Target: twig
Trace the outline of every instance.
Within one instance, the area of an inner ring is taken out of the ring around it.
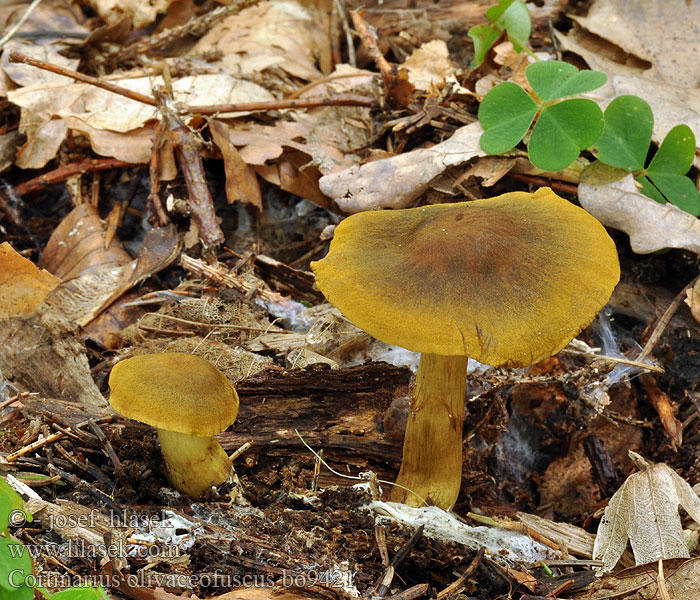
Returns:
[[[177,104],[186,112],[203,115],[213,115],[218,113],[263,111],[289,109],[313,108],[323,106],[376,106],[376,100],[367,96],[347,94],[339,94],[331,97],[299,99],[287,99],[262,102],[254,102],[216,105],[188,106],[182,103]],[[142,94],[97,78],[86,75],[54,64],[29,57],[13,50],[9,57],[10,62],[26,64],[80,81],[145,104],[154,107],[159,106],[156,98]]]
[[[131,99],[152,106],[156,107],[156,100],[151,97],[108,82],[97,78],[93,77],[62,67],[58,65],[37,59],[32,58],[16,51],[12,51],[9,56],[9,61],[17,63],[25,64],[74,79]]]
[[[477,569],[483,558],[485,553],[485,549],[481,547],[469,565],[461,575],[453,582],[437,594],[437,600],[441,600],[448,596],[457,595],[461,593],[465,586],[467,581]]]
[[[536,176],[518,173],[509,173],[508,176],[512,179],[537,185],[550,187],[556,191],[559,191],[570,194],[575,196],[578,192],[578,187],[574,184],[567,183]]]
[[[29,6],[24,13],[16,23],[10,27],[6,34],[0,39],[0,48],[4,47],[4,46],[15,34],[22,26],[26,21],[35,8],[40,4],[42,0],[33,0]]]
[[[201,327],[216,329],[229,329],[254,332],[268,333],[270,329],[269,328],[260,328],[243,326],[226,324],[214,324],[192,321],[161,313],[154,312],[150,312],[143,315],[140,320],[142,320],[149,316],[169,319],[181,323]],[[290,334],[294,332],[286,330],[281,330],[274,333],[279,333]]]
[[[600,360],[628,365],[640,368],[648,371],[652,371],[661,373],[665,372],[664,369],[658,366],[637,360],[631,360],[624,358],[605,355],[601,355],[594,353],[565,348],[560,352],[572,355],[586,356],[593,360]]]
[[[87,424],[102,444],[107,454],[116,469],[121,466],[121,462],[114,450],[110,442],[106,437],[104,433],[97,423],[93,419],[89,419]]]
[[[122,508],[117,504],[106,494],[93,486],[86,481],[77,477],[70,473],[53,465],[49,465],[49,470],[54,472],[59,475],[65,480],[75,487],[82,485],[86,491],[105,504],[104,505],[118,513],[122,512]]]
[[[199,236],[205,251],[209,251],[224,242],[225,237],[217,220],[210,191],[207,183],[202,160],[202,139],[189,128],[175,108],[175,102],[171,91],[161,86],[157,86],[152,89],[162,117],[162,130],[172,145],[180,167],[185,179],[188,191],[187,204],[191,214],[192,221],[196,224]]]
[[[39,192],[47,186],[64,181],[76,175],[98,171],[128,167],[133,167],[134,163],[127,162],[112,158],[96,159],[90,158],[77,163],[68,164],[20,184],[13,188],[13,192],[19,196],[24,196]]]
[[[651,353],[670,321],[673,315],[686,297],[686,292],[693,287],[700,277],[700,274],[681,290],[661,316],[637,359],[637,360],[643,363]]]
[[[7,462],[12,462],[23,456],[48,444],[64,438],[66,433],[60,430],[59,432],[49,435],[42,439],[34,442],[10,454],[8,454],[6,458]],[[112,422],[114,418],[113,416],[106,416],[95,421],[98,423],[103,424]],[[67,429],[76,430],[87,426],[89,421],[87,420]]]
[[[241,455],[249,450],[253,446],[254,442],[252,441],[247,441],[231,454],[229,456],[229,461],[233,462],[238,459]]]
[[[338,12],[342,28],[345,35],[348,52],[348,63],[355,68],[357,65],[356,57],[352,35],[348,22],[347,15],[343,2],[343,0],[334,0],[335,7]]]
[[[388,597],[387,596],[386,600],[414,600],[425,594],[428,590],[429,586],[426,582],[422,584],[418,584],[399,593]]]
[[[396,568],[410,553],[422,536],[424,529],[424,525],[421,525],[413,534],[409,539],[397,552],[390,561],[383,574],[375,587],[376,591],[375,595],[379,597],[384,597],[389,590],[394,577]]]

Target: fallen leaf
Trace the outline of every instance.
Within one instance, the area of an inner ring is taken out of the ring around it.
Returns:
[[[228,17],[219,22],[204,35],[190,51],[194,54],[215,54],[221,57],[217,62],[212,63],[226,72],[238,74],[242,77],[251,77],[265,71],[267,77],[274,78],[276,86],[287,92],[293,91],[296,86],[286,75],[306,81],[315,81],[324,75],[315,65],[318,57],[325,73],[330,72],[330,40],[327,32],[331,28],[323,26],[328,17],[321,1],[318,8],[307,8],[294,1],[278,2],[265,1]],[[280,69],[284,74],[276,74]]]
[[[425,191],[432,180],[448,168],[465,162],[477,156],[486,156],[479,146],[479,140],[484,130],[479,123],[475,122],[457,130],[451,138],[428,149],[419,149],[392,157],[354,166],[339,172],[322,177],[319,183],[322,192],[334,199],[341,210],[347,213],[353,213],[381,208],[402,208],[407,206]]]
[[[158,111],[152,106],[85,84],[45,84],[22,88],[8,93],[8,99],[22,108],[19,130],[27,135],[27,142],[20,152],[23,168],[37,168],[53,157],[64,138],[67,126],[74,126],[91,140],[94,151],[107,156],[135,158],[140,162],[148,161],[143,144],[150,134],[141,128],[159,118]],[[174,100],[191,105],[224,104],[274,100],[272,94],[260,85],[223,74],[207,74],[184,77],[173,82]],[[149,96],[153,85],[163,85],[162,78],[140,77],[118,81],[121,87]],[[120,142],[116,142],[118,133],[132,133]],[[96,134],[100,129],[109,132],[113,137]],[[135,150],[130,151],[125,147],[138,141]],[[225,113],[219,116],[239,116],[246,113]]]
[[[61,280],[45,270],[37,268],[35,264],[17,253],[7,241],[0,245],[0,319],[6,319],[13,316],[26,316],[32,314],[44,300],[48,294],[52,290],[59,284]]]
[[[210,127],[213,141],[222,152],[226,181],[225,186],[228,202],[232,203],[238,200],[251,204],[261,211],[263,210],[261,191],[254,170],[245,162],[227,134],[227,130],[224,124],[216,120],[211,120]]]
[[[659,591],[658,570],[656,564],[652,564],[626,569],[615,574],[608,574],[595,580],[593,584],[568,596],[572,600],[659,600]],[[669,594],[673,600],[698,600],[698,581],[700,581],[700,558],[688,559],[672,559],[663,561],[666,584]]]
[[[141,0],[87,0],[87,4],[92,7],[107,24],[112,25],[118,23],[127,17],[133,22],[134,29],[140,29],[154,22],[160,13],[165,13],[172,0],[149,0],[149,2],[144,2]]]
[[[685,302],[689,307],[693,316],[696,321],[700,322],[700,279],[695,284],[692,289],[688,289],[686,292],[687,298],[686,296]]]
[[[647,462],[639,455],[630,451],[630,456],[642,470],[629,476],[611,499],[600,523],[593,550],[593,559],[604,563],[599,572],[604,573],[613,569],[624,551],[629,538],[637,565],[669,558],[688,558],[689,554],[678,513],[679,505],[684,508],[690,517],[700,524],[700,500],[688,483],[664,463],[655,464]]]
[[[61,278],[62,282],[52,293],[47,302],[59,308],[62,314],[80,326],[85,326],[128,289],[166,266],[176,258],[179,247],[173,226],[150,230],[144,239],[137,259],[132,259],[115,237],[106,247],[106,227],[93,205],[83,204],[78,206],[63,219],[51,236],[42,255],[40,265]]]
[[[676,417],[673,410],[669,396],[660,389],[653,376],[649,373],[643,373],[640,377],[644,388],[656,411],[667,435],[671,441],[672,447],[675,451],[682,445],[683,433],[683,424]]]
[[[626,53],[640,58],[652,64],[651,68],[644,73],[645,77],[684,87],[695,88],[700,78],[700,41],[697,30],[697,24],[700,20],[700,4],[683,0],[644,0],[640,3],[627,0],[597,0],[591,6],[586,16],[571,16],[574,20],[594,34],[617,45]]]
[[[608,227],[624,231],[629,235],[632,249],[636,253],[645,254],[666,248],[682,248],[700,255],[700,220],[686,212],[670,204],[663,205],[641,194],[638,190],[632,175],[624,171],[597,162],[584,169],[578,191],[578,195],[581,206]]]
[[[435,86],[442,86],[450,75],[454,74],[456,70],[450,59],[447,44],[442,40],[433,40],[423,44],[410,55],[401,66],[407,71],[409,80],[415,89],[429,92]]]

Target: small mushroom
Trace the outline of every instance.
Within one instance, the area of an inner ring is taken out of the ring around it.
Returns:
[[[352,322],[376,338],[421,353],[421,359],[412,396],[401,465],[397,483],[415,493],[394,486],[390,499],[419,507],[425,500],[447,510],[454,507],[461,483],[463,413],[468,356],[492,366],[526,366],[557,353],[591,321],[608,300],[619,278],[619,264],[614,243],[598,220],[544,187],[533,193],[515,192],[488,199],[399,210],[363,212],[350,216],[338,225],[327,256],[311,264],[320,291]]]
[[[234,470],[226,452],[213,436],[229,427],[236,419],[239,404],[238,395],[228,379],[210,363],[199,356],[183,353],[141,354],[117,363],[112,370],[109,379],[111,405],[124,416],[156,427],[165,461],[168,479],[174,488],[194,498],[199,498],[209,488],[234,479]]]

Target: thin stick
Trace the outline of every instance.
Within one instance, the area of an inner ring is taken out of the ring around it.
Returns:
[[[367,96],[347,94],[339,94],[332,97],[278,100],[263,102],[253,102],[230,104],[195,106],[183,106],[187,112],[205,115],[211,115],[219,113],[261,111],[291,109],[312,108],[324,106],[362,106],[371,107],[377,104],[376,100]],[[153,107],[158,106],[155,98],[128,89],[54,64],[29,57],[13,50],[9,57],[10,62],[26,64],[83,82]]]
[[[624,358],[617,357],[579,351],[571,349],[565,349],[560,352],[572,355],[576,355],[585,356],[597,360],[601,360],[633,366],[650,371],[653,371],[661,373],[666,372],[661,367],[637,360],[631,360]]]
[[[32,2],[21,17],[7,32],[0,40],[0,48],[4,47],[4,46],[15,34],[22,26],[26,21],[35,8],[39,5],[42,0],[33,0]]]
[[[461,575],[453,582],[437,594],[437,600],[442,600],[448,596],[459,594],[464,588],[468,579],[476,570],[484,557],[485,551],[483,547],[481,547],[469,565]]]
[[[6,456],[7,462],[12,462],[25,455],[48,444],[61,439],[67,434],[63,432],[57,432],[34,442]],[[83,428],[89,424],[89,420],[86,420],[72,427],[67,428],[67,430],[75,430]],[[104,424],[112,422],[114,418],[113,416],[107,416],[96,420],[96,423]]]
[[[134,163],[119,160],[112,158],[94,159],[90,158],[77,163],[68,164],[29,180],[14,187],[13,192],[19,196],[25,196],[39,191],[50,185],[64,181],[73,176],[101,170],[114,169],[125,167],[133,167]]]
[[[366,481],[362,477],[346,475],[338,472],[331,467],[313,448],[311,448],[303,438],[297,429],[293,430],[306,448],[332,473],[342,478],[361,481]],[[377,481],[380,483],[396,487],[403,489],[414,495],[426,506],[428,506],[427,501],[416,493],[404,486],[393,482],[378,479]]]
[[[152,106],[156,107],[156,101],[153,97],[138,93],[123,87],[65,68],[58,65],[37,59],[32,58],[16,51],[12,51],[9,56],[9,61],[17,63],[25,64],[74,79],[131,99]]]
[[[673,315],[677,310],[686,296],[686,292],[693,287],[700,278],[700,275],[696,277],[687,285],[683,289],[674,299],[662,315],[637,359],[638,361],[643,362],[651,353],[670,321]]]
[[[114,450],[110,442],[106,437],[104,433],[97,423],[93,419],[89,419],[87,424],[102,444],[107,454],[116,469],[121,466],[121,462]]]

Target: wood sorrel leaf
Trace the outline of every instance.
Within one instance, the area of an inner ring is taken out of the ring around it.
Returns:
[[[684,175],[690,170],[695,153],[695,137],[691,129],[685,125],[678,125],[669,132],[646,170],[646,174],[651,183],[663,196],[662,202],[668,201],[685,211],[695,216],[700,215],[700,195],[693,181]],[[657,200],[657,196],[648,193],[648,186],[644,185],[642,192]]]
[[[578,156],[580,151],[592,145],[599,137],[603,128],[603,113],[594,101],[585,99],[570,99],[548,107],[543,110],[532,132],[528,147],[530,161],[537,167],[549,171],[559,171],[570,165]]]
[[[510,82],[503,82],[489,91],[480,104],[478,114],[479,119],[485,131],[480,140],[481,149],[490,154],[498,154],[513,148],[523,137],[529,128],[539,108],[532,98],[517,84]]]
[[[573,65],[560,61],[554,61],[539,62],[529,65],[526,71],[526,76],[534,91],[543,102],[547,102],[568,96],[584,93],[601,87],[607,80],[607,76],[603,72],[587,70],[580,71]]]
[[[637,96],[625,95],[613,100],[608,106],[604,114],[605,122],[602,134],[595,147],[594,153],[600,161],[606,164],[624,169],[631,172],[643,170],[651,138],[654,120],[652,111],[647,102]]]

